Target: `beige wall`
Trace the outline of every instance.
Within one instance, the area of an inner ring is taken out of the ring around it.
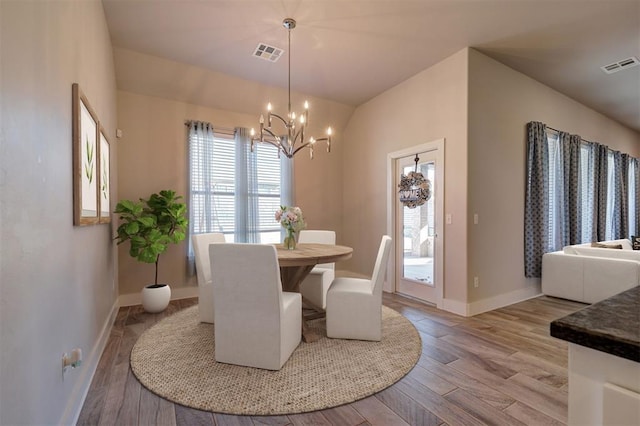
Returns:
[[[541,121],[554,128],[581,135],[583,139],[599,142],[637,157],[640,153],[640,135],[536,81],[497,62],[475,50],[469,49],[469,162],[468,257],[468,285],[469,303],[499,297],[508,293],[527,292],[528,287],[539,288],[539,279],[525,279],[523,254],[524,240],[523,230],[526,146],[526,122]],[[471,284],[474,275],[480,278],[480,286],[474,289]],[[473,213],[479,214],[479,225],[473,225]]]
[[[386,180],[387,154],[441,138],[445,138],[445,214],[452,214],[452,224],[444,226],[444,306],[460,313],[473,314],[507,304],[539,293],[539,280],[524,279],[523,252],[523,219],[525,163],[525,126],[528,121],[540,120],[555,128],[579,134],[585,139],[600,142],[635,156],[640,153],[640,137],[637,133],[472,49],[464,49],[446,60],[387,91],[357,108],[345,131],[343,226],[345,243],[354,247],[354,256],[344,267],[356,273],[370,274],[380,236],[386,232]],[[473,279],[477,275],[480,287],[473,288]],[[478,214],[479,224],[473,225],[474,214]]]
[[[147,198],[151,193],[166,189],[173,189],[186,198],[188,181],[186,133],[185,120],[202,120],[220,127],[257,127],[260,110],[251,113],[237,112],[124,91],[118,91],[118,127],[123,130],[123,136],[119,141],[120,146],[118,183],[120,199]],[[322,149],[316,149],[314,159],[310,160],[305,150],[294,157],[296,202],[303,210],[309,229],[335,229],[341,241],[342,209],[342,159],[344,152],[342,129],[352,111],[351,107],[313,99],[309,117],[317,124],[311,131],[321,135],[320,124],[332,123],[336,132],[335,141],[332,145],[332,151],[329,155]],[[161,256],[159,265],[159,281],[169,283],[176,294],[186,287],[197,285],[195,277],[189,276],[186,271],[186,241],[178,245],[173,245]],[[139,263],[128,255],[128,242],[119,247],[119,287],[121,295],[138,294],[143,286],[153,282],[155,265]],[[168,67],[180,75],[194,72],[192,67],[144,55],[139,59],[135,53],[134,60],[128,57],[134,67],[144,68],[149,60],[161,75]],[[246,81],[205,72],[205,78],[217,85],[219,77],[240,90]],[[282,89],[268,89],[282,96]],[[251,109],[247,105],[237,107],[241,110]]]
[[[117,293],[115,281],[116,258],[109,225],[73,227],[71,86],[78,83],[102,122],[111,141],[112,175],[112,197],[117,197],[116,176],[117,143],[115,138],[116,116],[116,97],[114,67],[110,40],[101,2],[92,1],[0,1],[1,81],[0,231],[0,425],[71,424],[78,413],[101,351],[100,338],[108,336],[111,314],[115,314]],[[83,349],[85,364],[62,377],[61,356],[75,347]]]
[[[343,162],[344,177],[343,210],[343,241],[354,248],[353,257],[344,267],[356,273],[371,275],[381,236],[387,233],[387,154],[417,145],[445,138],[445,168],[444,211],[452,216],[452,224],[444,227],[444,272],[445,282],[444,295],[447,300],[466,302],[466,274],[467,146],[467,54],[465,49],[385,92],[357,108],[347,126],[344,137],[345,152]]]

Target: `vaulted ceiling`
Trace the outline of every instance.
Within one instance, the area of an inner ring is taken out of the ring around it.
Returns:
[[[298,25],[291,33],[291,84],[293,90],[351,105],[358,105],[464,48],[470,46],[629,127],[640,131],[640,65],[611,74],[604,73],[600,67],[634,56],[640,58],[640,1],[631,0],[198,0],[102,0],[112,41],[114,46],[193,65],[274,86],[287,87],[287,30],[281,25],[284,18],[293,17]],[[253,53],[260,42],[284,49],[284,55],[275,63],[254,57]]]

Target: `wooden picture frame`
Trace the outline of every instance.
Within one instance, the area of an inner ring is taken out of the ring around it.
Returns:
[[[98,171],[98,196],[99,200],[98,204],[99,210],[99,223],[110,223],[111,221],[110,191],[111,187],[110,180],[110,144],[104,128],[100,124],[99,128]]]
[[[72,128],[73,150],[74,221],[74,225],[81,226],[95,224],[99,222],[98,187],[98,167],[97,163],[99,144],[99,122],[95,113],[76,82],[72,86]]]

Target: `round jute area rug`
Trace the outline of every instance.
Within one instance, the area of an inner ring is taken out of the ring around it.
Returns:
[[[280,415],[314,411],[349,403],[380,391],[393,384],[409,372],[417,362],[421,352],[421,340],[414,326],[404,317],[390,308],[383,307],[383,337],[381,342],[371,342],[323,338],[313,343],[302,342],[279,372],[215,362],[214,354],[214,325],[199,322],[197,306],[193,306],[166,318],[146,331],[138,340],[131,352],[131,369],[142,385],[158,395],[179,404],[196,409],[236,415]],[[310,322],[310,326],[326,337],[324,318]]]

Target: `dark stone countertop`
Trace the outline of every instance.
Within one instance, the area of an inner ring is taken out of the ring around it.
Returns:
[[[554,337],[640,363],[640,286],[635,287],[552,322],[550,326],[550,334]]]

